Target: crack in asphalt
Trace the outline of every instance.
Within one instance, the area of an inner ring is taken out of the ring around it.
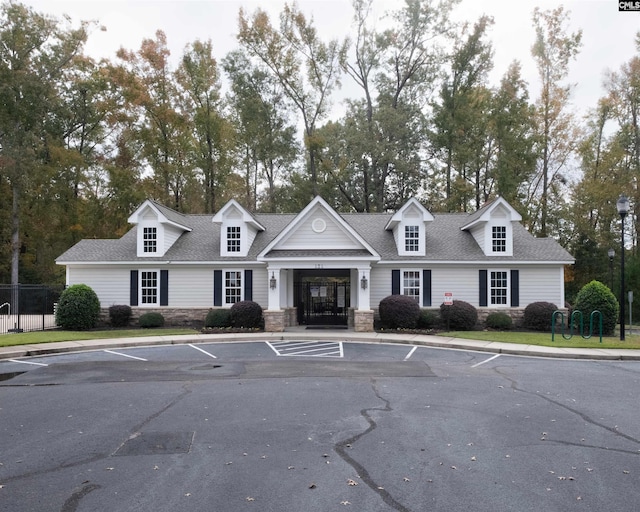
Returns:
[[[511,383],[511,389],[520,392],[540,398],[568,411],[578,416],[588,423],[599,428],[601,428],[619,437],[623,438],[636,444],[640,445],[640,440],[619,430],[616,428],[599,422],[582,412],[547,396],[522,389],[519,388],[517,382],[507,375],[501,372],[499,368],[494,368],[494,371],[503,378]],[[555,442],[559,444],[565,443],[564,441],[558,440],[547,439],[547,441]],[[628,453],[636,455],[640,455],[640,451],[635,452],[629,451]],[[610,448],[600,447],[598,448],[610,450]],[[567,442],[566,444],[571,444]]]
[[[367,429],[349,438],[335,444],[335,450],[340,457],[348,464],[355,469],[363,482],[371,489],[380,496],[385,503],[400,512],[410,512],[412,511],[400,503],[386,490],[375,482],[365,467],[347,453],[347,448],[355,443],[360,439],[375,430],[377,426],[376,421],[371,417],[370,412],[372,411],[391,412],[393,409],[388,400],[381,396],[376,386],[376,379],[371,380],[372,389],[376,397],[385,403],[384,407],[374,407],[362,409],[360,413],[370,426]]]

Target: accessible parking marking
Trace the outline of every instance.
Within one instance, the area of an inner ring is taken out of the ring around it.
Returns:
[[[332,357],[343,358],[344,354],[343,347],[343,342],[298,341],[292,341],[272,342],[266,341],[265,343],[279,356],[301,356],[324,357]]]

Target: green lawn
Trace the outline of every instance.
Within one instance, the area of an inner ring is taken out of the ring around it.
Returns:
[[[440,336],[487,341],[491,341],[556,347],[591,348],[613,348],[640,349],[640,335],[627,335],[625,342],[619,341],[618,337],[603,337],[601,344],[597,336],[587,340],[575,335],[571,340],[564,340],[561,334],[555,334],[555,341],[551,341],[551,333],[541,333],[510,331],[501,332],[495,331],[454,331],[438,333]],[[139,329],[92,331],[68,331],[56,330],[9,334],[0,335],[0,346],[13,346],[17,345],[93,339],[116,338],[147,336],[161,336],[197,334],[198,330],[183,328],[163,328],[161,329]]]
[[[443,336],[449,336],[457,338],[480,340],[533,345],[554,347],[616,349],[640,349],[640,336],[636,335],[626,335],[626,341],[620,341],[618,337],[609,337],[603,336],[601,344],[598,336],[594,336],[589,339],[584,339],[580,336],[574,335],[571,339],[567,340],[560,334],[556,332],[553,342],[551,333],[524,332],[520,332],[476,331],[453,331],[439,334]]]
[[[164,328],[160,329],[137,329],[81,331],[67,331],[61,330],[39,331],[22,333],[4,334],[0,335],[0,346],[10,346],[30,344],[96,339],[138,337],[151,336],[184,335],[199,333],[199,331],[193,329],[181,328]]]

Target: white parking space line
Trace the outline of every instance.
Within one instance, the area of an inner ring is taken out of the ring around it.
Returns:
[[[342,358],[344,354],[342,342],[329,342],[307,341],[293,341],[271,342],[264,342],[279,356],[302,356],[325,357],[337,357]]]
[[[147,359],[122,353],[106,349],[105,348],[104,352],[129,358],[142,361],[147,361]]]
[[[34,362],[17,360],[15,359],[11,359],[7,360],[16,363],[27,364],[41,366],[48,366],[48,364]]]
[[[411,357],[418,347],[416,346],[414,346],[404,359],[405,361],[409,359]]]
[[[203,353],[212,358],[216,359],[218,358],[214,355],[204,350],[203,349],[192,344],[187,344],[191,347]]]
[[[481,365],[491,361],[495,359],[501,355],[502,354],[497,354],[493,356],[472,366],[471,368],[475,368]]]

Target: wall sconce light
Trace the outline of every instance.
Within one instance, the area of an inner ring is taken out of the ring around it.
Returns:
[[[273,271],[272,270],[272,275],[269,282],[270,282],[270,287],[272,290],[276,289],[277,284],[277,280],[276,279]]]
[[[368,286],[368,282],[367,277],[363,275],[363,276],[361,280],[361,288],[364,290],[366,290]]]

